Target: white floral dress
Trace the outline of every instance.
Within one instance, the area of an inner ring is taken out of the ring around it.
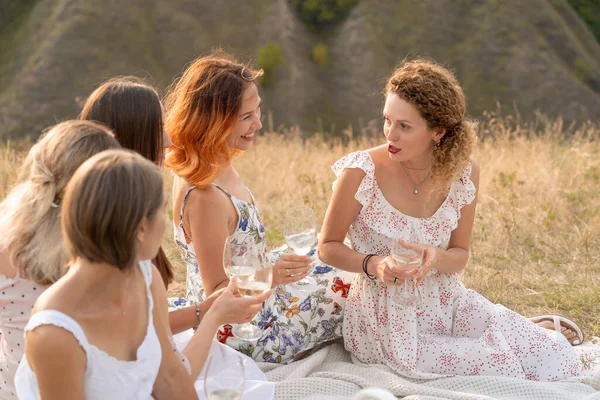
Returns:
[[[344,313],[343,336],[346,349],[353,353],[361,362],[372,364],[385,364],[399,374],[410,378],[425,379],[456,375],[494,375],[544,381],[552,381],[577,376],[582,373],[582,364],[578,355],[562,335],[539,327],[527,319],[499,305],[495,305],[477,293],[464,287],[458,273],[449,274],[433,271],[425,279],[419,290],[419,300],[415,306],[401,306],[391,299],[396,288],[369,279],[363,274],[355,275]],[[471,166],[464,170],[461,178],[452,184],[448,196],[435,214],[428,218],[416,218],[405,215],[390,205],[383,196],[375,177],[375,167],[368,152],[360,151],[345,156],[333,165],[333,171],[338,177],[346,168],[359,168],[366,174],[354,196],[363,206],[348,232],[354,248],[357,252],[389,256],[391,237],[413,242],[421,241],[446,250],[452,232],[458,225],[462,208],[474,200],[476,190],[471,180]]]
[[[324,264],[315,256],[316,247],[308,254],[313,260],[310,275],[312,284],[301,291],[294,285],[281,285],[276,287],[274,293],[265,303],[262,310],[252,323],[265,331],[256,345],[233,337],[230,324],[224,326],[217,332],[217,339],[259,362],[286,363],[291,362],[300,353],[341,337],[343,309],[350,289],[350,282],[355,274],[340,270]],[[182,222],[175,228],[175,240],[182,256],[187,264],[187,284],[186,299],[170,300],[171,307],[201,302],[205,297],[200,271],[196,258],[193,244],[186,233]],[[256,202],[248,203],[233,196],[219,186],[213,185],[229,197],[238,212],[239,222],[234,235],[238,242],[251,241],[265,249],[265,231]],[[269,257],[274,264],[282,252],[288,252],[287,248],[269,253]],[[182,203],[180,220],[183,221],[183,212],[189,194],[195,187],[191,187],[186,194]]]

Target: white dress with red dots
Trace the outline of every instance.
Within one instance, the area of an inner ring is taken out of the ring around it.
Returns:
[[[46,288],[26,279],[21,279],[18,273],[15,278],[9,278],[4,275],[0,275],[0,393],[0,399],[17,399],[14,378],[24,352],[24,329],[30,317],[31,311],[37,299]]]
[[[398,305],[392,298],[403,286],[388,286],[377,280],[373,281],[363,274],[358,274],[354,277],[344,313],[343,336],[346,349],[363,363],[387,365],[397,373],[408,378],[426,379],[457,375],[483,375],[512,377],[542,381],[556,381],[579,375],[583,372],[580,358],[562,334],[539,327],[527,319],[499,305],[494,304],[462,284],[460,274],[432,271],[420,286],[418,300],[415,306]],[[346,168],[359,168],[366,173],[354,197],[363,205],[349,231],[354,250],[366,254],[389,255],[391,239],[395,238],[415,243],[420,242],[446,250],[452,232],[458,225],[462,207],[474,201],[476,189],[471,180],[471,166],[465,169],[460,179],[452,183],[448,196],[435,214],[428,218],[417,218],[404,215],[386,201],[376,181],[374,164],[368,152],[360,151],[345,156],[334,164],[333,170],[338,177]]]

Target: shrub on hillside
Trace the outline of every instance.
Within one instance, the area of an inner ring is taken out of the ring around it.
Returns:
[[[290,0],[293,7],[300,15],[304,23],[311,27],[320,27],[337,22],[347,16],[350,11],[358,2],[358,0]]]
[[[258,66],[264,70],[264,74],[262,80],[262,84],[267,87],[272,84],[274,77],[275,71],[283,62],[284,58],[282,50],[276,43],[269,41],[266,45],[259,49],[257,60]]]
[[[312,58],[313,61],[317,64],[321,66],[326,66],[328,62],[328,50],[326,45],[321,43],[320,43],[314,46],[311,54]]]

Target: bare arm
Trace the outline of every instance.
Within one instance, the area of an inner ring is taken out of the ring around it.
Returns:
[[[328,264],[341,269],[351,272],[362,273],[362,263],[365,255],[347,247],[344,243],[345,238],[350,226],[361,210],[362,206],[354,197],[354,196],[366,174],[363,170],[357,168],[355,169],[347,169],[343,171],[336,184],[324,219],[318,251],[319,259]]]
[[[196,306],[194,305],[171,311],[168,313],[168,317],[171,333],[176,334],[194,327],[198,323],[196,313]],[[198,305],[200,313],[200,322],[202,320],[216,299],[222,294],[224,289],[219,289],[206,298]]]
[[[227,286],[229,281],[223,267],[223,250],[225,241],[231,233],[230,228],[234,214],[235,214],[234,226],[237,226],[237,213],[232,213],[232,204],[223,194],[214,189],[201,191],[195,190],[190,194],[186,208],[189,222],[186,226],[190,227],[191,235],[196,253],[196,258],[201,272],[204,289],[208,295]],[[276,265],[273,276],[273,287],[280,284],[286,284],[295,282],[303,278],[308,274],[311,261],[309,257],[290,254],[282,254]]]
[[[36,376],[41,400],[52,399],[85,400],[84,380],[87,360],[85,353],[73,335],[62,328],[51,325],[43,325],[27,333],[25,347],[25,353],[28,361]]]
[[[158,375],[154,383],[153,392],[153,397],[158,400],[163,399],[198,399],[192,380],[181,362],[177,357],[171,346],[170,335],[168,328],[167,302],[166,293],[160,274],[157,269],[153,266],[153,276],[151,289],[155,306],[153,310],[154,325],[160,344],[162,352],[162,359]]]
[[[187,223],[193,243],[204,289],[208,296],[219,289],[226,287],[229,281],[223,267],[223,249],[226,238],[230,235],[230,219],[232,212],[232,205],[228,199],[215,189],[207,189],[203,190],[195,190],[190,193],[186,206],[186,213],[184,219]]]
[[[261,310],[263,302],[271,295],[272,291],[270,290],[258,296],[247,298],[238,297],[235,280],[232,280],[218,299],[216,299],[213,305],[204,318],[188,344],[182,352],[189,360],[191,367],[191,375],[193,379],[197,379],[205,363],[212,344],[212,340],[220,326],[227,323],[241,323],[251,321],[256,314]]]

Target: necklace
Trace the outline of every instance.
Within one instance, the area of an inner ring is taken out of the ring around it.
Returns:
[[[419,192],[418,187],[420,186],[428,180],[430,176],[431,172],[431,170],[427,173],[426,177],[420,182],[419,183],[415,183],[415,182],[408,172],[407,168],[402,161],[401,164],[405,172],[413,185],[413,193],[418,196]]]
[[[422,171],[426,170],[431,166],[431,162],[432,160],[430,159],[428,164],[423,168],[412,168],[407,166],[403,163],[402,163],[406,171],[407,170],[411,170]]]

